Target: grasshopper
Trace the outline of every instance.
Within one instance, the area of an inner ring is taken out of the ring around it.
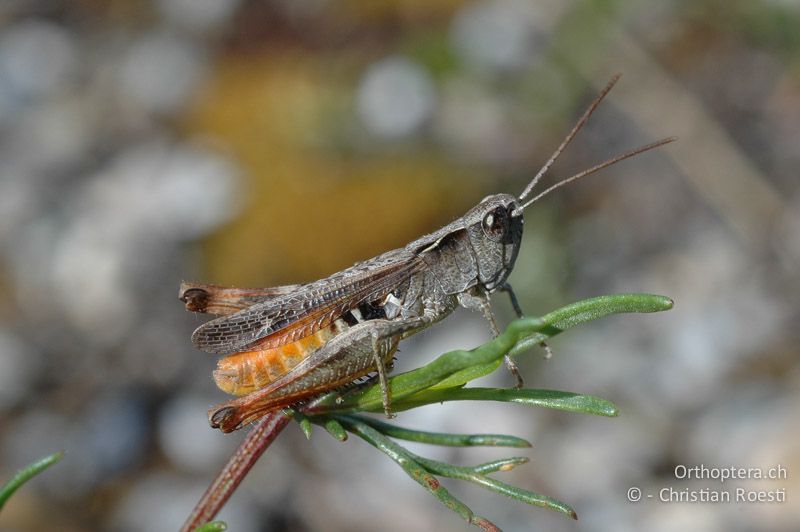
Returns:
[[[453,222],[400,248],[387,252],[313,283],[256,289],[226,288],[210,284],[182,283],[179,296],[189,310],[220,316],[198,327],[192,335],[193,344],[201,350],[222,356],[213,375],[219,389],[239,397],[209,410],[210,425],[228,433],[256,420],[271,411],[294,405],[377,372],[385,413],[391,418],[391,398],[386,376],[400,341],[447,317],[458,306],[482,311],[494,336],[499,333],[488,296],[498,290],[507,292],[518,316],[523,314],[507,279],[515,264],[522,238],[524,209],[557,188],[627,158],[671,142],[672,137],[628,151],[559,182],[525,202],[532,190],[619,79],[619,74],[609,82],[519,197],[507,194],[490,195]],[[506,356],[505,362],[521,387],[522,382],[514,362]]]

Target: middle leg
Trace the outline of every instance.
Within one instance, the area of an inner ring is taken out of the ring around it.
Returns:
[[[463,292],[458,295],[459,304],[466,308],[480,310],[483,314],[488,323],[493,336],[497,337],[500,333],[496,320],[491,308],[488,294],[481,291],[474,291],[471,293]],[[508,355],[504,355],[504,363],[516,380],[515,388],[521,388],[525,385],[519,370],[518,366]]]

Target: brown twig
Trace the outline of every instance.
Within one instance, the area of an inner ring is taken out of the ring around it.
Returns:
[[[208,488],[183,525],[180,532],[191,532],[201,525],[213,520],[258,459],[264,452],[288,423],[291,418],[282,411],[276,411],[268,414],[250,431],[227,463]]]

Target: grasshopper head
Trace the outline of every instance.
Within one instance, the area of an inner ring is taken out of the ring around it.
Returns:
[[[466,215],[470,243],[476,253],[478,264],[478,281],[487,290],[491,292],[504,283],[513,268],[518,254],[523,228],[523,215],[516,197],[506,194],[499,194],[486,197]]]
[[[619,78],[617,73],[590,105],[568,135],[530,182],[518,198],[507,194],[499,194],[488,196],[466,214],[466,221],[471,245],[476,253],[479,273],[478,282],[491,293],[504,283],[512,269],[518,254],[522,234],[524,209],[562,186],[589,175],[623,160],[674,141],[675,137],[666,138],[623,153],[556,183],[530,199],[526,200],[544,175],[588,119]]]

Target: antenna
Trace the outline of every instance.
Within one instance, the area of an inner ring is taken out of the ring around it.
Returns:
[[[607,85],[589,106],[570,132],[532,180],[518,198],[522,200],[527,197],[539,181],[560,155],[563,150],[567,147],[601,102],[611,90],[620,78],[621,74],[617,73],[611,79]]]
[[[626,159],[642,153],[659,147],[677,140],[677,137],[672,136],[640,147],[614,157],[556,183],[543,191],[522,205],[519,210],[523,210],[527,207],[556,189],[571,182],[586,176]]]

